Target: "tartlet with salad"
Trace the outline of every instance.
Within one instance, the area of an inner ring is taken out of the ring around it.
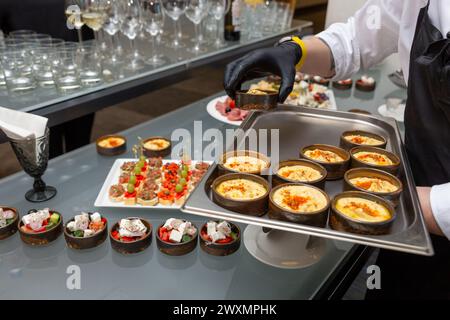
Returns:
[[[28,244],[38,246],[47,244],[57,239],[62,234],[62,217],[59,212],[46,208],[39,210],[33,209],[28,212],[28,214],[23,216],[19,224],[19,230],[22,241]]]
[[[158,228],[156,239],[159,250],[164,253],[170,255],[177,256],[186,254],[194,250],[197,244],[198,231],[195,225],[188,221],[174,218],[169,218],[165,223]]]
[[[224,221],[209,221],[203,225],[200,231],[200,247],[206,252],[213,255],[220,256],[225,256],[233,253],[239,249],[241,236],[239,227],[235,224]]]
[[[6,239],[7,238],[17,232],[17,222],[19,218],[19,215],[16,209],[7,207],[0,207],[0,240]]]
[[[151,243],[152,225],[145,219],[134,217],[122,219],[113,225],[110,232],[110,240],[113,248],[120,253],[125,254],[137,253],[146,249]]]
[[[94,247],[99,245],[105,241],[107,234],[107,220],[97,212],[91,213],[82,212],[71,219],[66,225],[64,231],[66,241],[69,247],[75,249],[85,249]]]

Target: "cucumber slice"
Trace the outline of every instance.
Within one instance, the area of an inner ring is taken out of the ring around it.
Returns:
[[[77,230],[73,232],[73,235],[76,237],[84,237],[84,232],[81,230]]]
[[[59,221],[60,217],[58,213],[52,213],[52,215],[50,217],[50,223],[52,223],[56,225]]]
[[[191,240],[191,236],[190,236],[186,234],[184,235],[183,235],[181,243],[182,241],[182,243],[187,242]]]

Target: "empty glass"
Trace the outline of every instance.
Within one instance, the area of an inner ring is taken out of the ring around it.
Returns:
[[[126,68],[128,69],[135,70],[145,67],[144,61],[137,48],[135,42],[136,37],[140,32],[142,28],[141,19],[141,10],[140,5],[138,0],[125,0],[125,10],[124,19],[121,26],[121,30],[124,35],[130,40],[131,54],[129,58],[129,62]]]
[[[77,62],[80,80],[83,86],[88,87],[99,85],[103,82],[101,62],[100,55],[98,48],[95,44],[87,44],[85,43],[79,47],[76,53]]]
[[[221,27],[221,22],[226,14],[230,8],[230,0],[209,0],[209,12],[214,18],[216,22],[216,39],[214,45],[216,48],[220,48],[226,45],[223,40],[223,36],[221,33],[222,28]]]
[[[164,9],[166,14],[172,19],[174,28],[174,33],[172,42],[170,43],[170,47],[177,49],[185,46],[181,41],[181,28],[179,23],[179,19],[185,12],[187,4],[187,0],[162,0]]]
[[[79,67],[77,63],[76,52],[71,50],[60,49],[56,52],[58,52],[58,59],[53,65],[52,71],[55,84],[57,89],[62,93],[66,93],[81,88],[81,82],[79,72]]]
[[[195,33],[195,44],[193,48],[189,49],[189,51],[197,54],[206,51],[205,49],[201,47],[201,42],[199,28],[200,28],[200,24],[205,16],[208,14],[208,10],[209,0],[188,0],[188,3],[185,14],[188,19],[194,23]]]
[[[119,45],[117,35],[121,24],[124,18],[125,13],[124,0],[107,0],[107,2],[109,9],[106,13],[106,18],[103,25],[103,30],[110,35],[110,42],[111,46],[110,51],[110,56],[107,60],[107,63],[115,65],[120,63],[120,55],[121,51],[116,49]]]
[[[52,72],[54,64],[58,62],[58,56],[56,48],[47,48],[39,47],[34,50],[32,57],[32,65],[33,75],[39,86],[44,87],[54,87],[53,73]]]
[[[33,139],[24,139],[22,140],[10,139],[10,143],[22,167],[27,174],[34,178],[33,189],[26,192],[25,197],[29,202],[41,202],[46,201],[52,198],[56,195],[57,191],[54,187],[48,186],[45,183],[41,178],[47,167],[49,156],[49,129],[47,128],[44,136]]]
[[[151,36],[152,48],[152,56],[145,62],[153,66],[163,65],[166,61],[159,56],[156,44],[156,38],[162,30],[164,23],[164,14],[162,9],[162,5],[160,0],[142,0],[142,17],[144,24],[144,30]]]
[[[11,93],[23,93],[28,92],[32,90],[36,87],[36,82],[33,76],[32,71],[32,67],[31,56],[26,53],[26,52],[14,49],[6,48],[1,52],[1,64],[2,64],[5,81],[6,86]]]

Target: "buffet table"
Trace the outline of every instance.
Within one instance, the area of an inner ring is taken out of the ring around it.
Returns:
[[[237,253],[224,257],[217,257],[206,254],[198,247],[188,255],[179,257],[166,256],[157,250],[155,239],[147,250],[137,255],[124,256],[112,250],[108,239],[99,247],[85,251],[77,251],[67,248],[63,235],[47,247],[34,248],[24,245],[17,234],[0,243],[0,299],[158,299],[298,299],[335,298],[341,296],[370,252],[367,247],[336,241],[327,240],[326,253],[319,262],[307,268],[294,270],[280,269],[263,264],[248,254],[243,242]],[[94,201],[116,157],[104,157],[96,153],[95,145],[91,144],[50,161],[44,180],[58,190],[57,197],[37,207],[49,207],[61,212],[65,221],[82,211],[95,211]],[[128,140],[128,152],[120,157],[132,157],[131,146],[139,141],[137,137],[158,136],[170,136],[174,129],[184,128],[193,133],[194,121],[202,121],[203,131],[212,128],[224,130],[233,126],[219,122],[208,115],[205,110],[209,97],[153,120],[147,122],[123,132]],[[340,96],[346,92],[336,93],[339,109],[343,110],[358,107],[376,114],[376,108],[392,93],[405,96],[404,90],[397,88],[384,76],[393,71],[393,65],[386,63],[370,71],[379,85],[374,93],[347,92],[348,97]],[[0,180],[0,204],[17,208],[22,215],[36,206],[24,199],[24,193],[32,186],[32,179],[21,172]],[[206,222],[205,218],[185,214],[178,210],[164,210],[152,209],[144,210],[99,208],[99,212],[107,218],[110,226],[120,218],[139,215],[151,221],[154,227],[171,217],[187,218],[199,227]],[[69,290],[66,283],[71,274],[73,266],[79,267],[81,289]],[[242,230],[246,227],[240,224]]]

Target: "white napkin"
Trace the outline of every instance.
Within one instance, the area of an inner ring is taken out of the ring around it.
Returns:
[[[0,128],[9,138],[18,140],[27,139],[32,139],[40,137],[44,135],[46,130],[48,119],[44,117],[32,114],[19,111],[11,110],[0,106]]]

